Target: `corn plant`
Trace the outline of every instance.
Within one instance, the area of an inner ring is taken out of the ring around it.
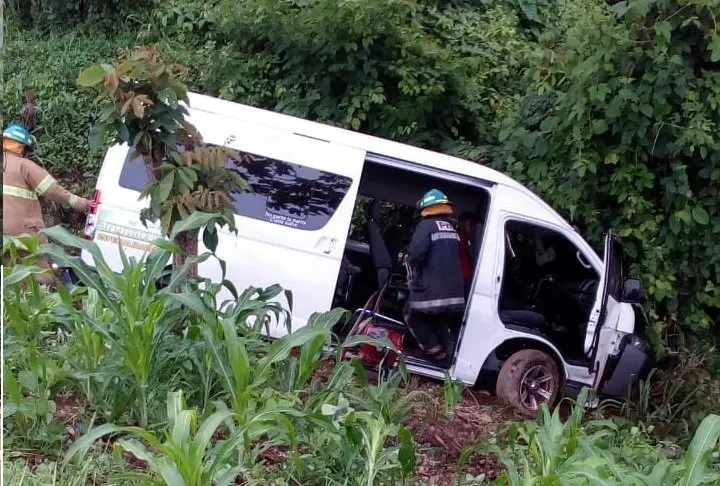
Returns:
[[[341,309],[335,309],[329,312],[321,314],[314,314],[308,322],[307,327],[314,336],[299,346],[299,356],[290,358],[286,372],[287,378],[286,387],[287,391],[303,389],[318,368],[326,346],[330,344],[332,330],[339,321],[348,317],[348,313]]]
[[[58,296],[54,294],[45,286],[40,284],[34,277],[48,270],[38,266],[40,241],[39,236],[3,237],[3,259],[5,264],[3,268],[3,287],[5,298],[3,304],[3,312],[5,319],[5,326],[12,331],[12,336],[26,342],[38,342],[42,333],[50,329],[54,320],[53,314],[60,304]]]
[[[278,285],[262,288],[251,287],[239,294],[232,284],[224,278],[225,264],[220,261],[223,272],[222,284],[205,281],[202,286],[193,292],[174,296],[181,304],[196,311],[188,317],[187,336],[194,343],[189,355],[198,379],[194,388],[201,393],[204,408],[208,404],[217,379],[214,369],[215,360],[211,348],[206,345],[206,337],[217,341],[223,339],[223,323],[228,323],[237,330],[249,355],[266,353],[267,342],[261,338],[261,330],[269,331],[269,326],[274,322],[285,322],[290,330],[290,312],[292,304],[292,293],[285,291]],[[223,287],[228,288],[234,298],[223,302],[218,301],[218,296]],[[284,293],[288,307],[284,307],[277,297]],[[196,343],[197,337],[202,342]]]
[[[609,421],[596,421],[585,426],[595,431],[588,435],[582,424],[583,413],[588,396],[588,390],[583,388],[567,422],[561,421],[559,405],[551,414],[546,405],[541,405],[539,423],[528,421],[510,426],[508,432],[508,446],[505,450],[491,444],[488,449],[496,454],[507,470],[499,479],[499,484],[518,485],[567,484],[618,484],[616,467],[599,446],[600,441],[614,430],[614,424]]]
[[[443,383],[442,392],[444,413],[448,416],[453,414],[456,406],[462,401],[462,393],[464,389],[464,384],[459,381],[453,380],[448,372],[445,370],[445,378]]]
[[[248,406],[251,400],[271,379],[275,365],[286,360],[293,349],[309,345],[314,351],[319,338],[323,338],[325,343],[330,341],[330,328],[337,319],[340,312],[332,311],[326,314],[315,314],[307,326],[272,343],[263,357],[253,363],[247,351],[246,342],[238,336],[234,320],[229,318],[218,318],[221,338],[217,338],[218,332],[210,326],[203,327],[202,332],[208,346],[215,360],[215,371],[225,391],[229,395],[231,405],[241,424],[246,420]],[[187,302],[195,300],[190,295],[180,296]]]
[[[659,460],[655,466],[649,474],[628,474],[628,478],[633,480],[640,484],[648,486],[676,485],[685,486],[694,486],[704,484],[718,484],[720,480],[720,473],[709,471],[708,466],[712,453],[717,449],[720,442],[720,416],[711,414],[704,419],[695,433],[682,461],[678,463],[674,463],[663,458]]]
[[[508,471],[498,478],[498,484],[525,486],[550,484],[587,485],[636,485],[649,486],[672,485],[692,486],[715,483],[720,480],[720,475],[716,472],[708,470],[710,459],[720,440],[720,416],[708,415],[697,430],[681,462],[674,462],[662,457],[658,451],[649,446],[636,451],[611,447],[623,433],[613,421],[599,420],[582,423],[584,407],[588,392],[584,388],[573,408],[570,418],[564,422],[560,418],[559,406],[551,415],[546,406],[541,406],[540,423],[527,421],[521,424],[512,424],[508,430],[508,445],[504,449],[494,444],[470,447],[462,453],[457,466],[460,473],[471,454],[480,450],[495,452]],[[644,456],[639,460],[639,454]]]
[[[122,427],[107,423],[91,430],[71,446],[66,455],[66,462],[71,461],[75,456],[84,454],[98,439],[111,434],[125,434],[115,445],[146,463],[148,472],[136,473],[126,472],[115,477],[120,481],[138,480],[150,484],[161,484],[191,486],[229,485],[234,484],[242,468],[234,459],[235,453],[244,440],[249,428],[262,424],[285,423],[276,411],[256,415],[243,426],[234,428],[226,440],[213,440],[219,431],[226,429],[225,425],[233,420],[233,413],[225,407],[221,407],[200,423],[196,410],[186,408],[182,391],[168,393],[167,406],[167,427],[159,434],[140,427]]]
[[[325,403],[321,408],[321,414],[313,418],[312,422],[315,426],[310,443],[312,450],[308,453],[291,455],[292,477],[304,483],[318,482],[318,478],[313,473],[318,469],[323,472],[322,466],[316,468],[313,459],[319,458],[324,466],[326,474],[331,473],[346,484],[354,484],[360,486],[370,486],[378,484],[381,475],[392,484],[397,484],[398,480],[405,481],[415,468],[416,461],[412,439],[408,430],[393,423],[386,422],[384,418],[371,412],[355,410],[341,393],[335,403]],[[398,446],[388,446],[389,438],[397,438]]]
[[[95,402],[97,392],[104,384],[112,382],[112,375],[108,374],[106,358],[110,353],[103,335],[97,331],[85,316],[90,316],[94,322],[98,322],[106,324],[112,319],[112,314],[104,308],[98,294],[97,290],[91,288],[87,290],[87,297],[81,301],[81,310],[76,312],[67,291],[61,288],[59,294],[70,310],[69,314],[70,318],[65,321],[69,329],[68,365],[73,371],[75,377],[80,384],[82,391],[89,403]]]
[[[45,286],[39,284],[34,277],[45,270],[37,266],[40,239],[37,235],[3,239],[3,258],[6,264],[4,268],[3,333],[4,366],[3,373],[3,418],[9,444],[15,439],[44,448],[61,440],[62,427],[52,422],[55,410],[54,393],[62,381],[67,377],[58,353],[46,350],[48,343],[56,337],[56,320],[61,307],[61,300]]]
[[[348,398],[359,407],[383,418],[386,423],[400,423],[406,418],[416,400],[428,398],[427,394],[419,390],[405,391],[401,388],[402,384],[407,382],[407,371],[402,367],[391,372],[387,380],[379,382],[375,387],[368,383],[364,373],[359,372],[360,382],[360,387],[346,392]]]
[[[118,417],[127,404],[136,401],[139,405],[140,424],[147,427],[149,420],[149,404],[161,389],[167,385],[168,373],[176,362],[180,349],[173,346],[173,332],[186,314],[186,310],[170,298],[172,290],[185,285],[188,269],[193,262],[206,259],[210,255],[203,255],[186,261],[185,265],[173,271],[166,288],[158,289],[157,283],[165,273],[174,247],[170,242],[159,242],[160,248],[138,261],[128,258],[120,246],[120,254],[124,267],[119,273],[113,272],[97,245],[72,235],[59,226],[44,231],[51,239],[65,246],[87,250],[93,259],[94,269],[78,257],[69,256],[63,247],[53,244],[43,247],[43,252],[60,264],[72,268],[89,290],[91,302],[79,309],[75,308],[67,293],[61,293],[69,319],[73,323],[81,322],[79,332],[84,334],[87,343],[85,361],[91,365],[87,373],[97,373],[98,339],[108,348],[107,375],[114,375],[111,389],[116,391],[111,417]]]

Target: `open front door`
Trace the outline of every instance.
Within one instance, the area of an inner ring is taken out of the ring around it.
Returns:
[[[610,230],[605,238],[604,261],[604,268],[595,302],[587,328],[585,342],[585,351],[590,360],[589,364],[591,373],[595,373],[595,387],[599,384],[604,373],[609,356],[617,354],[620,339],[622,335],[633,332],[635,323],[635,315],[631,305],[622,303],[623,286],[625,281],[625,271],[623,263],[623,251],[620,243]]]

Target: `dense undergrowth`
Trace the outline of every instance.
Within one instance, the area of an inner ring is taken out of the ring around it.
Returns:
[[[328,351],[334,324],[348,316],[341,308],[315,315],[306,326],[272,342],[261,337],[262,329],[279,322],[292,326],[291,295],[276,286],[265,289],[249,288],[226,302],[217,302],[219,285],[186,275],[192,260],[169,274],[167,287],[157,287],[175,248],[171,241],[158,242],[160,249],[139,261],[126,259],[121,274],[111,271],[95,244],[55,226],[46,232],[54,243],[41,247],[37,238],[4,239],[4,392],[5,480],[13,484],[167,484],[172,485],[259,484],[437,484],[418,475],[419,425],[409,426],[408,417],[415,406],[422,420],[436,423],[454,414],[460,398],[458,386],[448,381],[443,387],[441,405],[421,390],[407,391],[407,376],[401,364],[384,383],[375,384],[357,361],[341,360],[341,352],[368,338],[355,337]],[[720,415],[697,415],[702,407],[717,408],[717,383],[695,381],[696,398],[665,396],[659,402],[651,395],[624,405],[613,419],[585,418],[585,391],[564,421],[559,406],[552,414],[544,407],[537,422],[507,423],[497,433],[467,447],[456,459],[456,481],[471,484],[573,484],[702,484],[720,480],[717,448],[720,437]],[[69,290],[61,285],[54,290],[36,283],[38,256],[42,253],[73,269],[85,285]],[[471,468],[477,455],[498,466],[492,479]],[[66,251],[70,248],[87,250],[94,261],[94,268]],[[664,422],[687,426],[654,433]]]
[[[635,274],[644,280],[653,324],[649,332],[655,350],[660,356],[686,348],[707,348],[717,339],[720,302],[720,212],[720,140],[716,134],[720,118],[720,36],[716,22],[720,15],[719,0],[634,0],[611,3],[595,0],[560,2],[516,0],[492,1],[372,0],[288,2],[281,0],[169,0],[155,3],[120,0],[92,0],[9,3],[4,57],[5,85],[3,102],[5,119],[16,119],[24,87],[36,89],[40,110],[38,159],[73,189],[90,196],[102,155],[88,152],[87,133],[101,110],[89,94],[73,85],[81,67],[116,58],[117,50],[157,42],[175,59],[189,66],[188,85],[197,91],[459,155],[491,165],[526,183],[580,225],[589,240],[597,245],[609,226],[622,236]]]
[[[73,191],[90,197],[103,155],[88,148],[87,135],[103,106],[74,83],[80,70],[140,44],[154,43],[189,67],[186,82],[195,91],[435,149],[488,164],[531,186],[581,227],[593,244],[610,225],[622,236],[634,274],[644,279],[653,326],[648,332],[657,354],[671,359],[642,385],[639,398],[624,402],[607,401],[589,418],[579,406],[542,412],[539,422],[509,423],[463,442],[462,451],[447,458],[455,476],[427,478],[428,429],[442,425],[461,410],[457,384],[447,382],[434,397],[409,385],[401,368],[379,386],[371,383],[362,367],[322,351],[334,322],[347,317],[339,310],[315,316],[310,326],[272,344],[259,336],[262,325],[280,320],[291,324],[291,296],[281,288],[249,289],[220,306],[214,285],[187,277],[185,266],[171,274],[173,293],[154,284],[175,248],[169,243],[143,261],[127,261],[122,276],[111,273],[92,244],[57,229],[50,230],[56,244],[43,250],[78,273],[86,288],[51,291],[33,281],[39,244],[35,239],[3,240],[5,285],[4,386],[5,481],[9,484],[234,484],[321,484],[488,484],[717,484],[720,386],[710,374],[717,366],[720,265],[720,141],[719,0],[546,1],[314,0],[307,2],[214,0],[143,2],[132,0],[10,2],[5,12],[3,121],[16,120],[24,88],[38,93],[38,160]],[[67,254],[81,246],[96,253],[96,271]],[[49,208],[49,223],[74,221],[60,208]],[[432,447],[449,448],[441,439]]]

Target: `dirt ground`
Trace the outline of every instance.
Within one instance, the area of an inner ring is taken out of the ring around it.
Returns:
[[[484,443],[495,436],[500,426],[506,422],[522,419],[512,411],[502,406],[489,393],[467,389],[463,390],[460,403],[456,405],[453,411],[446,414],[443,410],[442,384],[414,377],[408,388],[420,390],[430,398],[430,403],[425,399],[415,402],[412,412],[406,423],[412,429],[416,444],[416,451],[418,462],[416,477],[433,486],[447,486],[456,484],[458,459],[465,448]],[[486,479],[495,479],[502,471],[496,457],[491,454],[478,452],[471,455],[463,474],[469,474],[475,477],[484,474]]]

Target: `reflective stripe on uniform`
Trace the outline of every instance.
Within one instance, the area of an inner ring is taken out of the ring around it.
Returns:
[[[55,179],[49,174],[43,178],[38,184],[35,189],[36,193],[41,196],[50,189],[51,186],[55,183]]]
[[[436,241],[444,239],[448,239],[460,241],[460,238],[458,234],[454,232],[438,232],[431,234],[431,241]]]
[[[457,298],[436,299],[423,301],[411,302],[409,307],[416,309],[427,309],[439,307],[446,307],[465,304],[465,300],[462,296]]]
[[[3,184],[3,195],[7,195],[31,200],[37,200],[37,196],[34,192],[24,188]]]

